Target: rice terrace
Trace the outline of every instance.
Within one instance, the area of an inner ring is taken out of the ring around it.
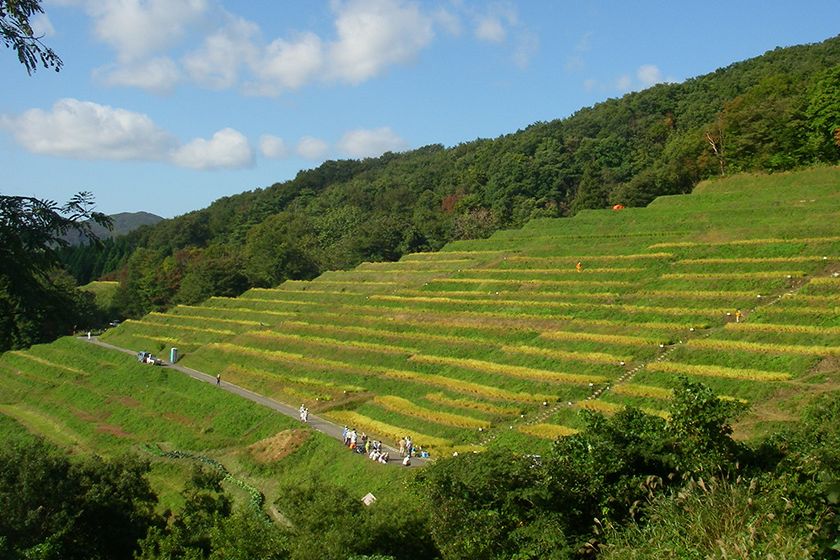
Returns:
[[[126,349],[146,349],[163,357],[176,346],[181,364],[293,407],[303,402],[317,416],[361,431],[392,446],[405,435],[435,458],[499,448],[539,454],[582,427],[581,409],[612,415],[629,406],[666,419],[673,390],[682,379],[701,381],[722,398],[746,403],[750,410],[735,426],[738,438],[751,438],[798,419],[798,410],[820,394],[837,391],[840,354],[840,171],[835,167],[768,176],[744,175],[702,183],[689,195],[660,197],[646,208],[585,211],[570,219],[532,221],[520,230],[500,231],[487,239],[449,243],[441,252],[409,254],[396,263],[364,263],[352,271],[326,273],[312,281],[288,281],[272,289],[253,289],[236,298],[213,297],[200,305],[180,306],[108,329],[100,339]],[[153,368],[119,352],[90,345],[82,336],[3,354],[0,408],[4,434],[24,429],[67,449],[110,454],[145,449],[182,450],[213,457],[274,501],[271,471],[259,465],[276,462],[290,479],[304,477],[308,465],[317,464],[330,476],[345,480],[362,479],[375,495],[403,475],[342,451],[341,444],[279,414],[165,368]],[[186,476],[183,462],[153,457],[152,479],[169,501],[178,499],[173,487]],[[287,442],[266,456],[274,438]]]
[[[372,0],[273,2],[126,0],[72,1],[0,0],[4,94],[0,99],[4,181],[0,189],[0,560],[840,560],[840,48],[835,1],[677,4]]]

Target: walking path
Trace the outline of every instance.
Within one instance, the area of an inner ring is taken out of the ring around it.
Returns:
[[[244,388],[222,380],[220,388],[229,392],[290,417],[299,420],[299,409],[279,402]],[[332,438],[337,439],[343,443],[342,435],[343,427],[318,416],[310,414],[305,425]],[[184,366],[163,361],[162,367],[166,367],[183,373],[199,381],[211,384],[216,384],[215,376]],[[102,347],[136,356],[137,352],[101,341],[96,337],[81,336],[80,339]],[[398,450],[383,442],[382,447],[387,450],[392,458],[388,465],[397,466],[402,466]],[[411,457],[411,467],[417,467],[425,465],[428,460],[418,457]],[[360,457],[370,460],[366,455],[359,454]]]

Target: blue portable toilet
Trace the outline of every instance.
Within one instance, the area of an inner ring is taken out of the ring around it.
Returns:
[[[172,347],[170,353],[170,363],[174,363],[177,361],[178,357],[178,350],[176,347]]]

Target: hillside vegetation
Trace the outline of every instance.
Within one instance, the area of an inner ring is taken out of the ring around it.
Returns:
[[[273,289],[254,288],[237,298],[214,297],[197,306],[186,305],[125,323],[103,337],[120,346],[164,352],[178,346],[185,364],[285,402],[306,402],[315,412],[390,440],[411,433],[416,443],[439,454],[481,448],[494,441],[526,438],[521,450],[580,429],[580,408],[612,414],[628,404],[663,417],[680,377],[701,381],[723,396],[754,406],[751,429],[765,430],[770,423],[796,418],[776,398],[834,389],[840,353],[840,260],[840,169],[824,168],[765,177],[744,175],[700,185],[693,195],[659,198],[646,209],[583,211],[571,219],[532,221],[520,230],[500,231],[485,240],[453,242],[436,253],[415,253],[392,263],[364,263],[352,271],[326,273],[311,281],[288,281]]]
[[[131,527],[150,530],[144,540],[121,545],[147,559],[191,554],[194,558],[223,558],[233,553],[269,558],[349,558],[353,553],[382,558],[674,558],[740,557],[832,558],[840,548],[838,516],[840,308],[840,168],[827,167],[766,176],[745,174],[700,184],[691,195],[660,197],[645,209],[583,211],[570,219],[541,219],[485,239],[453,242],[436,253],[412,253],[392,263],[365,263],[353,270],[251,290],[237,298],[212,297],[200,305],[184,305],[112,328],[102,338],[118,346],[161,353],[178,346],[185,364],[280,401],[306,404],[316,413],[388,441],[409,435],[437,460],[417,474],[376,464],[266,409],[171,370],[136,363],[133,357],[69,338],[0,356],[0,433],[7,442],[26,442],[33,433],[66,450],[117,457],[130,450],[150,463],[104,463],[140,482],[145,471],[161,500],[154,503],[138,481],[139,505],[174,508],[163,523],[149,511]],[[45,471],[36,465],[28,475],[0,454],[1,501],[36,503],[40,495],[19,480]],[[15,513],[0,523],[0,545],[23,551],[50,529]],[[21,444],[11,451],[34,465],[44,453]],[[358,500],[371,490],[381,501],[365,509]],[[55,550],[72,550],[73,542],[58,541]],[[189,473],[196,463],[211,469]]]
[[[107,242],[104,249],[85,248],[67,252],[65,261],[81,284],[104,275],[122,281],[116,304],[125,316],[138,317],[151,310],[164,310],[173,303],[196,304],[211,296],[234,296],[251,287],[269,288],[287,279],[311,279],[326,271],[351,268],[364,261],[395,261],[405,254],[437,250],[452,240],[486,237],[495,230],[522,226],[532,218],[569,216],[582,210],[613,205],[642,206],[661,195],[689,192],[700,179],[746,171],[781,171],[819,163],[836,163],[840,157],[840,101],[840,37],[822,43],[781,49],[678,84],[662,84],[581,110],[567,118],[537,123],[497,139],[479,139],[448,148],[437,145],[360,161],[329,161],[315,169],[302,171],[292,180],[215,201],[211,206]]]

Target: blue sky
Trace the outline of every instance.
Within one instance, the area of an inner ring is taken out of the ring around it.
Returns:
[[[4,89],[0,101],[0,193],[35,196],[63,202],[81,189],[94,192],[100,212],[147,211],[169,217],[207,206],[216,198],[281,182],[328,159],[368,157],[438,143],[448,146],[516,131],[532,123],[566,117],[580,108],[664,81],[682,81],[778,47],[822,41],[838,33],[840,4],[835,0],[797,2],[770,0],[682,2],[673,1],[453,0],[48,0],[34,26],[65,63],[62,72],[40,69],[30,77],[8,48],[0,53]]]

